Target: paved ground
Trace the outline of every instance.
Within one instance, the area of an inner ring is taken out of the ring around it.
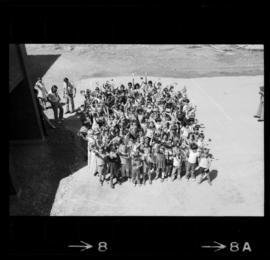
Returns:
[[[216,171],[216,177],[213,181],[213,186],[209,186],[206,181],[200,185],[194,182],[180,181],[161,183],[157,181],[150,185],[135,188],[132,184],[127,182],[113,190],[107,185],[101,187],[91,171],[91,167],[84,167],[74,174],[61,181],[52,210],[51,215],[181,215],[204,215],[213,216],[246,215],[254,216],[263,215],[263,123],[258,122],[253,116],[257,108],[258,102],[258,89],[263,83],[263,76],[255,77],[230,77],[183,79],[161,79],[165,82],[178,82],[179,88],[186,86],[191,100],[198,106],[198,119],[205,124],[206,128],[205,132],[207,137],[212,139],[211,150],[217,159],[213,164],[212,169]],[[82,89],[95,84],[95,79],[90,80],[83,80],[76,84]],[[121,78],[119,82],[126,82],[127,78]]]
[[[11,165],[18,174],[22,189],[20,197],[10,199],[10,215],[17,215],[54,215],[211,215],[215,216],[230,215],[263,215],[263,123],[259,123],[253,116],[259,102],[258,89],[263,83],[263,51],[251,51],[238,49],[232,45],[217,49],[209,45],[151,45],[54,45],[28,45],[29,69],[33,82],[37,76],[43,76],[48,90],[52,84],[57,84],[62,95],[61,85],[63,77],[68,76],[74,81],[79,89],[92,88],[95,77],[130,76],[133,71],[138,75],[147,71],[149,75],[161,77],[174,77],[170,81],[178,81],[180,87],[186,84],[191,99],[198,107],[198,117],[206,126],[206,136],[212,139],[211,149],[217,159],[212,165],[217,174],[211,187],[205,182],[201,184],[184,182],[164,183],[155,182],[152,186],[136,188],[127,183],[113,190],[106,186],[100,187],[96,178],[91,175],[90,170],[82,160],[78,140],[75,135],[80,123],[74,115],[66,118],[63,127],[56,130],[50,130],[46,143],[40,146],[23,147],[14,147],[10,149]],[[76,99],[77,106],[82,102],[79,94]],[[50,109],[47,114],[52,117]]]
[[[45,142],[37,144],[27,145],[11,145],[9,148],[9,155],[10,169],[16,185],[20,188],[17,196],[10,196],[9,211],[11,216],[48,216],[50,213],[60,181],[83,167],[88,164],[84,160],[83,153],[78,140],[69,126],[71,120],[70,118],[69,123],[58,129],[47,129],[47,133],[48,135]],[[75,121],[72,125],[76,125]]]

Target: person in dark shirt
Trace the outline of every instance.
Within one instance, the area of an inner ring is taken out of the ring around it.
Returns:
[[[61,99],[58,93],[58,87],[55,85],[54,84],[51,88],[51,92],[48,95],[48,100],[51,104],[54,114],[55,122],[58,123],[62,123],[63,119],[63,108],[61,103]]]

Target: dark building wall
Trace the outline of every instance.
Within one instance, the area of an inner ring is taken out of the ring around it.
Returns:
[[[18,53],[18,46],[14,44],[10,44],[9,47],[9,92],[10,92],[17,86],[19,82],[23,80],[24,76],[23,70]]]
[[[32,98],[27,82],[24,78],[9,95],[9,118],[10,122],[9,126],[10,140],[25,140],[42,139],[42,134],[40,131],[37,116],[36,118],[35,108],[33,102],[36,102]]]
[[[44,140],[44,129],[41,122],[41,116],[40,112],[38,108],[37,100],[30,80],[29,80],[26,61],[27,57],[24,45],[9,44],[9,49],[9,116],[9,140],[14,141],[23,141]]]

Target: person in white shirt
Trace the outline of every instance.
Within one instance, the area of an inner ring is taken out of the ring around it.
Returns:
[[[97,149],[94,149],[94,152],[96,156],[96,166],[100,182],[101,185],[103,185],[106,176],[105,175],[105,164],[106,158],[105,149],[102,147],[97,147]]]
[[[189,127],[187,126],[182,126],[181,129],[181,133],[183,134],[181,134],[183,138],[187,139],[189,135],[190,131]]]
[[[76,90],[75,86],[71,83],[67,77],[65,77],[63,81],[64,81],[63,86],[63,97],[66,101],[66,114],[69,113],[74,113],[75,108],[74,107],[74,99],[76,95]],[[70,109],[70,103],[71,105],[71,112]]]
[[[206,151],[202,153],[199,160],[199,165],[197,170],[196,168],[196,173],[199,175],[201,175],[201,177],[198,183],[202,183],[206,176],[209,185],[212,185],[211,179],[209,173],[209,169],[211,165],[212,155],[207,152],[209,151]]]
[[[47,89],[46,89],[44,84],[42,80],[42,78],[38,78],[38,79],[34,86],[34,89],[36,89],[38,93],[37,96],[38,99],[44,111],[46,109],[46,105],[48,93]]]
[[[58,87],[55,85],[54,84],[51,88],[51,92],[49,92],[48,97],[48,99],[51,104],[54,114],[55,121],[61,123],[63,119],[63,108],[61,102],[60,103],[61,99],[60,96],[59,96],[57,91]],[[58,111],[59,109],[59,113],[58,115]]]
[[[183,110],[182,111],[186,113],[186,115],[190,107],[189,100],[187,99],[184,101],[183,102],[184,106],[183,104]]]
[[[55,129],[56,127],[51,123],[49,119],[44,112],[44,108],[43,108],[41,103],[40,102],[39,100],[38,107],[42,116],[43,121],[42,122],[44,121],[46,123],[52,128]],[[38,91],[35,87],[34,90],[35,95],[36,93],[36,97],[38,97]]]
[[[186,173],[185,175],[188,180],[191,175],[191,177],[194,181],[195,179],[195,177],[194,172],[196,163],[199,156],[198,148],[196,144],[191,144],[191,146],[188,153],[187,157],[186,166]]]

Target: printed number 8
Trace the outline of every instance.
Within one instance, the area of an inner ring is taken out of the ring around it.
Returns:
[[[233,252],[238,252],[239,250],[239,244],[236,242],[231,242],[230,245],[230,251]]]
[[[107,249],[107,243],[105,242],[99,242],[98,246],[98,250],[99,252],[103,252],[107,251],[108,247]]]

